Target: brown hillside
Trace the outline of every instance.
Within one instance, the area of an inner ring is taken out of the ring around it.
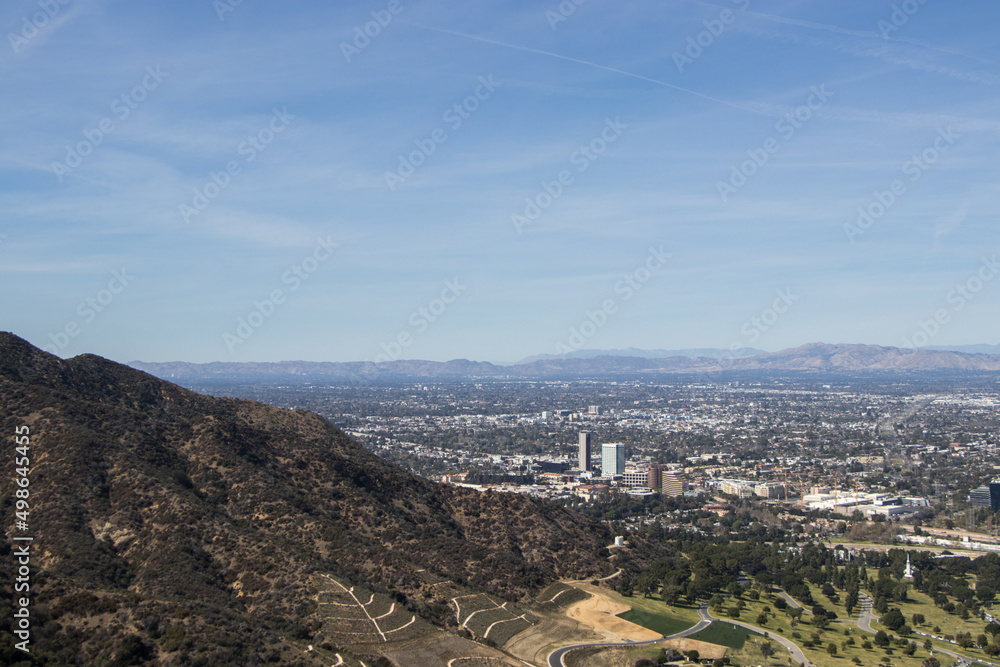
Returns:
[[[524,597],[560,577],[586,578],[610,572],[604,548],[612,537],[602,525],[535,499],[442,486],[416,477],[372,455],[316,414],[274,408],[249,401],[205,397],[90,354],[62,361],[9,334],[0,334],[0,416],[4,431],[0,493],[9,539],[14,533],[14,429],[26,424],[31,430],[31,495],[33,654],[43,664],[79,664],[137,656],[131,664],[255,664],[269,659],[293,664],[287,638],[310,639],[318,624],[308,590],[310,576],[322,571],[373,590],[392,593],[423,617],[441,622],[450,614],[426,583],[428,574],[511,599]],[[12,656],[11,634],[0,632],[0,663]],[[0,613],[10,619],[9,596],[4,596]],[[307,655],[296,651],[294,661],[311,664]]]

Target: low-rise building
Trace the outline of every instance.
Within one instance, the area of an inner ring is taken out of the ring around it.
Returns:
[[[752,484],[741,480],[722,480],[719,485],[719,490],[723,493],[735,496],[740,499],[744,498],[748,498],[754,495],[754,489]]]
[[[598,485],[582,485],[574,488],[574,493],[588,501],[592,501],[596,497],[602,496],[610,493],[610,488],[608,485],[600,484]]]
[[[784,498],[785,494],[785,488],[783,483],[777,482],[767,482],[765,483],[759,483],[754,486],[754,493],[759,497],[771,499]]]
[[[622,474],[622,482],[623,486],[631,488],[644,487],[648,486],[648,470],[625,470]]]

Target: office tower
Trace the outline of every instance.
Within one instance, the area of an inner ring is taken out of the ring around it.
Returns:
[[[1000,509],[1000,482],[994,481],[987,485],[972,490],[969,495],[969,502],[971,506],[989,507],[994,511]]]
[[[654,490],[660,488],[663,482],[663,473],[666,468],[667,467],[659,464],[651,464],[647,471],[647,480],[646,487]]]
[[[579,434],[578,466],[581,471],[589,471],[591,468],[591,453],[592,433],[584,431]]]
[[[662,491],[663,495],[671,497],[682,496],[686,488],[686,482],[683,476],[677,473],[662,473]]]
[[[625,469],[626,461],[625,446],[621,443],[606,443],[602,445],[602,476],[621,475]]]

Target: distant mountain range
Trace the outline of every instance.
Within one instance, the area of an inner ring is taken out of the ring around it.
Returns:
[[[714,359],[751,356],[764,353],[765,351],[752,348],[743,348],[736,352],[720,348],[698,348],[674,350],[626,348],[605,350],[593,349],[582,349],[570,353],[558,354],[543,354],[530,356],[515,363],[522,364],[551,359],[590,359],[603,356],[648,358],[649,359],[661,359],[675,357],[698,358],[709,358]]]
[[[1000,355],[1000,345],[979,344],[977,345],[945,346],[928,346],[924,349],[961,352],[971,354],[983,354]]]
[[[959,352],[949,350],[909,349],[869,345],[813,343],[772,353],[755,351],[751,356],[688,356],[680,354],[662,358],[608,355],[578,358],[544,358],[506,366],[463,360],[443,362],[404,360],[384,362],[315,362],[293,361],[269,363],[216,362],[205,364],[180,362],[158,363],[132,362],[130,366],[164,379],[181,380],[196,380],[246,378],[310,378],[365,382],[403,377],[457,379],[471,377],[547,378],[649,374],[678,374],[756,371],[763,372],[859,373],[988,372],[1000,371],[1000,355]]]

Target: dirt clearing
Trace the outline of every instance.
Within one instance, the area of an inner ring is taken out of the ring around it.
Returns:
[[[692,650],[698,651],[700,660],[712,660],[721,659],[726,653],[727,647],[686,638],[676,638],[678,639],[667,640],[658,644],[664,648],[673,648],[683,653],[686,653]]]
[[[611,641],[648,641],[662,637],[658,633],[617,617],[616,615],[630,610],[629,606],[614,600],[604,595],[601,589],[588,584],[574,584],[580,589],[591,594],[590,598],[573,604],[565,610],[567,616],[592,629],[604,639]]]

